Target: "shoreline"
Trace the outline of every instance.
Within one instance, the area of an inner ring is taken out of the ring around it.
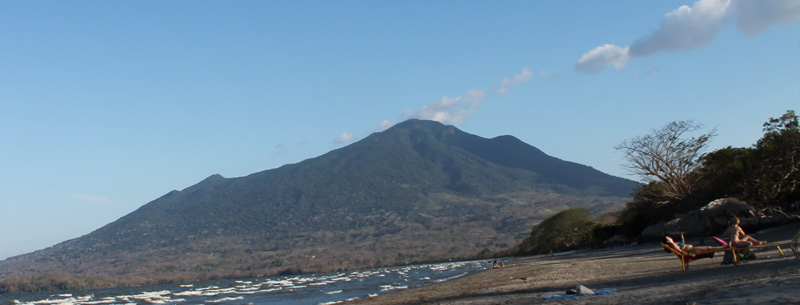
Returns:
[[[753,251],[758,259],[743,262],[739,265],[720,266],[724,254],[718,253],[711,259],[702,259],[689,263],[689,270],[682,271],[680,262],[672,253],[666,253],[657,242],[610,249],[583,250],[559,256],[543,255],[515,258],[512,262],[515,266],[497,269],[489,269],[450,280],[374,297],[344,302],[344,304],[600,304],[797,304],[797,290],[800,286],[800,260],[796,259],[790,247],[783,249],[785,256],[781,257],[776,247]],[[757,232],[754,236],[762,240],[788,242],[800,231],[800,223],[794,223]],[[583,285],[595,291],[610,289],[617,289],[614,294],[545,300],[545,296],[564,295],[566,290],[573,289],[578,285]],[[686,241],[692,244],[698,244],[699,238],[693,238]]]

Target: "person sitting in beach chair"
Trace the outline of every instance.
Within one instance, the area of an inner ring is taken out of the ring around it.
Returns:
[[[740,226],[740,220],[737,216],[732,217],[730,223],[730,227],[722,234],[729,236],[729,246],[736,248],[743,248],[748,249],[754,245],[763,245],[768,243],[765,241],[760,241],[746,234]]]

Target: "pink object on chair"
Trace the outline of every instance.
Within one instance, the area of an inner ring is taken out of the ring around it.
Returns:
[[[715,236],[713,238],[722,246],[727,247],[728,245],[729,244],[725,241]]]

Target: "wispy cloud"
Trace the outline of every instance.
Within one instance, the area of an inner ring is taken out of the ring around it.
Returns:
[[[520,73],[508,78],[504,78],[501,83],[497,84],[492,87],[492,91],[499,94],[508,94],[512,88],[516,85],[524,82],[531,79],[533,75],[530,69],[526,68],[523,68],[523,71]]]
[[[407,110],[403,113],[406,119],[411,118],[432,120],[451,125],[458,125],[474,114],[487,97],[486,90],[469,90],[464,96],[450,97],[446,96],[428,105],[424,106],[418,110]],[[491,87],[490,92],[501,95],[508,94],[512,88],[519,84],[531,79],[533,74],[529,68],[523,68],[522,72],[511,77],[504,78],[501,82]]]
[[[790,0],[701,0],[696,2],[691,6],[684,5],[671,12],[667,13],[657,29],[650,34],[636,40],[629,46],[625,47],[609,44],[597,47],[581,56],[575,66],[577,72],[596,73],[609,66],[613,66],[616,70],[621,70],[631,60],[652,55],[661,52],[687,51],[704,46],[712,42],[732,17],[737,15],[737,29],[746,35],[753,36],[763,31],[768,27],[776,23],[791,24],[800,21],[800,1]]]
[[[453,97],[445,96],[417,109],[406,109],[400,116],[400,120],[413,119],[420,119],[437,121],[449,125],[456,125],[460,124],[474,114],[487,97],[487,92],[484,90],[468,90],[464,95]],[[533,77],[532,71],[527,68],[523,68],[522,72],[511,77],[505,78],[500,82],[491,87],[490,92],[501,95],[508,94],[512,88],[519,84],[529,80]],[[333,141],[338,144],[345,144],[353,141],[357,138],[351,133],[344,133]],[[394,125],[396,122],[389,120],[384,120],[376,130],[381,131],[385,130]]]
[[[470,90],[463,96],[453,97],[453,98],[445,96],[438,100],[412,113],[409,118],[429,120],[437,121],[449,125],[457,125],[461,123],[466,119],[472,115],[483,102],[486,96],[484,90]]]
[[[456,125],[460,124],[474,114],[487,97],[486,90],[469,90],[464,96],[451,97],[445,96],[440,99],[417,110],[405,110],[404,115],[405,119],[422,119],[438,121],[444,124],[452,125]],[[528,68],[524,68],[521,72],[510,77],[505,78],[500,82],[492,86],[489,92],[501,95],[509,94],[511,90],[517,85],[530,80],[533,76],[532,71]]]
[[[629,60],[629,47],[625,47],[625,48],[610,44],[606,44],[595,48],[582,56],[578,61],[575,68],[577,72],[597,73],[607,66],[614,66],[617,70],[621,70],[626,65]]]
[[[792,0],[736,0],[737,15],[736,25],[738,30],[748,36],[754,36],[762,32],[772,25],[777,24],[790,25],[800,21],[800,1]]]
[[[355,138],[355,136],[351,133],[343,133],[343,134],[335,139],[334,140],[335,143],[340,144],[352,142]]]
[[[545,78],[549,78],[554,79],[559,77],[561,75],[557,72],[552,72],[544,70],[541,70],[539,74],[543,77]]]

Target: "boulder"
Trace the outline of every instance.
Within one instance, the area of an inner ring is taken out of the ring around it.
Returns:
[[[727,225],[728,220],[733,216],[736,216],[740,218],[752,218],[756,216],[755,209],[740,200],[733,198],[721,198],[723,199],[718,199],[711,202],[705,206],[699,209],[699,213],[707,217],[716,219],[718,225]],[[722,219],[724,222],[720,223]]]
[[[713,201],[699,209],[690,212],[684,215],[679,215],[667,222],[662,222],[649,226],[642,232],[642,236],[649,237],[657,237],[667,234],[675,235],[682,232],[691,235],[714,235],[719,234],[725,230],[731,217],[736,215],[742,222],[742,226],[751,226],[778,225],[796,221],[800,221],[800,216],[786,214],[778,208],[768,208],[761,211],[757,211],[746,203],[734,198],[721,198]]]
[[[673,234],[670,232],[668,233],[666,227],[667,222],[659,222],[659,223],[647,227],[642,231],[641,235],[647,237],[659,237],[664,235],[667,234]]]

